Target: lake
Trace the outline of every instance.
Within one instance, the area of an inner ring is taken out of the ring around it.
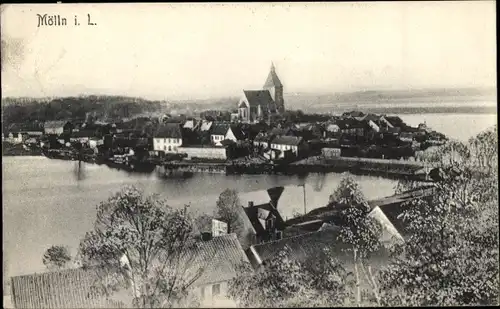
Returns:
[[[190,205],[188,211],[199,213],[213,213],[218,195],[225,189],[229,188],[237,190],[244,205],[251,201],[262,203],[268,201],[266,189],[276,186],[285,186],[285,190],[279,201],[278,207],[284,218],[296,212],[304,212],[304,200],[303,188],[296,185],[306,183],[306,206],[308,211],[314,208],[324,206],[342,178],[341,174],[311,174],[306,177],[271,175],[219,175],[199,174],[187,179],[163,179],[154,174],[148,175],[132,174],[103,166],[84,164],[82,169],[84,177],[76,177],[77,163],[70,161],[51,160],[44,157],[3,157],[3,221],[4,276],[9,276],[43,271],[42,256],[45,250],[52,245],[68,245],[74,253],[82,236],[92,228],[96,212],[96,206],[125,185],[134,185],[143,189],[149,193],[156,193],[167,200],[172,207],[180,207]],[[496,115],[474,114],[425,114],[421,115],[401,115],[404,121],[414,126],[426,120],[428,126],[453,138],[465,140],[496,123]],[[396,181],[373,176],[355,176],[369,200],[393,194]]]

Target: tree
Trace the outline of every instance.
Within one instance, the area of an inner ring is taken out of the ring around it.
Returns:
[[[54,245],[47,249],[43,256],[43,264],[50,270],[63,269],[69,266],[72,259],[70,254],[68,248],[63,246],[56,246]]]
[[[123,289],[132,288],[133,294],[133,306],[144,307],[174,306],[185,300],[188,295],[188,289],[201,274],[204,269],[191,267],[196,257],[195,253],[196,243],[193,239],[193,220],[185,210],[177,210],[167,206],[164,200],[160,200],[155,196],[145,196],[143,192],[134,187],[126,187],[98,206],[97,217],[93,231],[87,233],[80,244],[80,256],[84,267],[95,270],[100,279],[94,285],[95,290],[103,295],[108,297]]]
[[[237,191],[229,189],[225,189],[220,195],[216,203],[216,207],[215,216],[219,218],[228,224],[228,233],[234,233],[237,235],[240,242],[244,248],[250,245],[252,241],[251,237],[251,227],[246,225],[242,216],[243,212],[242,205],[238,195]]]
[[[494,158],[493,148],[486,144],[494,144],[492,138],[485,138],[491,130],[472,139],[456,152],[457,147],[444,147],[440,149],[443,160],[438,162],[445,172],[459,171],[458,176],[446,177],[437,183],[435,196],[429,199],[419,200],[411,202],[403,217],[411,233],[410,237],[403,245],[396,247],[390,265],[382,272],[380,280],[383,305],[415,306],[456,305],[490,305],[499,303],[499,270],[498,173],[496,169],[490,169],[483,158]],[[468,160],[448,159],[457,153]]]
[[[348,174],[344,174],[342,179],[340,183],[332,195],[330,195],[330,203],[337,203],[350,205],[354,204],[358,205],[362,205],[366,204],[366,199],[359,185],[356,181],[352,176]]]
[[[238,228],[239,220],[239,215],[242,205],[237,192],[235,190],[227,189],[220,194],[218,199],[216,203],[216,215],[227,223],[230,232]]]
[[[371,273],[371,266],[367,265],[367,261],[371,254],[381,249],[380,239],[382,234],[382,228],[380,224],[368,215],[371,210],[358,183],[349,175],[345,175],[338,186],[335,191],[330,197],[330,203],[339,203],[345,207],[339,212],[342,223],[340,234],[340,238],[344,243],[348,244],[352,251],[354,268],[354,273],[356,281],[356,301],[359,306],[361,302],[360,269],[366,277],[372,288],[375,298],[379,301],[375,281]]]
[[[377,302],[380,301],[375,280],[371,272],[371,267],[368,262],[372,253],[376,252],[382,248],[380,240],[382,233],[382,228],[380,224],[371,217],[368,216],[369,211],[364,207],[360,207],[355,205],[341,211],[341,216],[343,220],[340,232],[340,239],[351,247],[353,258],[354,272],[356,283],[356,302],[359,306],[361,302],[360,269],[372,288],[372,291]]]

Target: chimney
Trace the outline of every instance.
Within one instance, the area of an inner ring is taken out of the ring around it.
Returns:
[[[278,201],[284,190],[284,187],[280,186],[282,187],[277,187],[271,188],[267,190],[269,196],[274,207],[277,208],[278,202]]]
[[[253,201],[249,201],[248,203],[248,207],[253,207],[254,206],[254,202]]]
[[[211,233],[213,237],[221,236],[224,235],[228,234],[228,224],[225,222],[219,220],[213,219],[212,220],[212,229]]]

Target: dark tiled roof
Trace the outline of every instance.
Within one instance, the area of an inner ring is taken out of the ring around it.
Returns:
[[[302,137],[288,136],[279,136],[275,138],[272,141],[273,144],[287,145],[291,145],[295,146],[299,145],[302,141],[303,140]]]
[[[241,128],[236,125],[231,125],[230,127],[233,133],[238,140],[242,140],[245,139],[245,134],[241,129]]]
[[[400,117],[396,116],[385,116],[384,118],[391,124],[394,126],[400,126],[404,124],[403,120]]]
[[[274,112],[276,111],[276,107],[274,102],[269,91],[267,90],[244,90],[244,94],[249,104],[251,109],[257,109],[258,106],[260,106],[263,113]]]
[[[156,138],[182,138],[182,134],[181,129],[179,124],[175,123],[168,123],[164,124],[160,124],[157,129],[154,136]]]
[[[191,268],[195,270],[202,269],[200,277],[195,281],[194,285],[201,286],[217,282],[228,281],[234,278],[238,275],[238,267],[245,263],[249,263],[249,261],[239,242],[236,234],[233,233],[216,237],[208,241],[201,241],[196,248],[196,256],[192,265]]]
[[[73,131],[71,135],[71,137],[77,138],[84,137],[94,137],[96,135],[94,130],[80,130],[78,131]]]
[[[275,135],[275,136],[279,136],[292,135],[292,130],[288,129],[280,128],[274,128],[268,133]]]
[[[217,123],[213,125],[211,131],[211,135],[226,135],[227,132],[230,127],[230,125],[228,124],[221,123]]]
[[[243,208],[248,218],[257,234],[261,234],[265,232],[265,228],[262,225],[258,219],[259,214],[259,210],[263,210],[268,212],[272,214],[276,219],[275,227],[279,230],[284,230],[286,226],[284,221],[279,212],[271,203],[266,203],[247,207],[243,207]]]
[[[337,121],[337,125],[342,129],[358,128],[362,128],[365,126],[362,122],[352,118],[348,118],[344,119]]]
[[[13,303],[16,308],[102,308],[121,307],[113,302],[107,302],[103,299],[91,293],[91,287],[97,278],[97,275],[93,270],[79,268],[52,272],[14,277],[11,278],[12,297]]]

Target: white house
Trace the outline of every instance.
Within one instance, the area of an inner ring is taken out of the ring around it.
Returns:
[[[221,141],[225,140],[226,134],[227,134],[229,129],[229,125],[227,124],[214,124],[212,127],[210,134],[210,139],[212,143],[218,146],[221,146]]]
[[[71,123],[68,121],[48,121],[44,123],[44,130],[45,134],[48,134],[59,135],[65,132],[66,131],[71,131],[73,127]]]
[[[178,147],[181,147],[183,142],[182,139],[182,132],[179,123],[167,123],[165,124],[160,124],[158,128],[153,137],[153,149],[158,156],[161,153],[178,153]]]
[[[218,146],[222,146],[221,141],[226,140],[231,140],[235,142],[243,139],[243,134],[239,128],[235,125],[223,124],[213,124],[210,137],[212,143]]]
[[[14,144],[19,144],[23,142],[23,137],[21,133],[15,133],[9,132],[11,133],[2,133],[2,141],[5,141]]]
[[[288,136],[279,136],[275,138],[271,141],[270,149],[274,150],[278,150],[280,151],[279,155],[274,158],[280,158],[284,157],[284,152],[286,151],[290,151],[296,156],[300,155],[299,154],[299,149],[303,141],[302,137]]]
[[[94,149],[98,147],[97,146],[103,145],[104,144],[104,140],[101,138],[93,137],[88,141],[89,143],[89,147]]]

